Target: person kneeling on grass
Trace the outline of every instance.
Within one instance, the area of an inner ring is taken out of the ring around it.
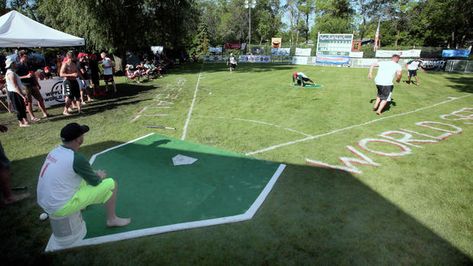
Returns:
[[[314,81],[313,81],[307,76],[302,72],[294,72],[292,78],[294,85],[296,85],[296,84],[302,87],[308,84],[314,84]]]
[[[48,214],[60,217],[68,216],[81,210],[92,204],[101,204],[105,203],[106,213],[106,224],[110,227],[127,225],[131,222],[131,218],[119,218],[116,214],[117,183],[111,178],[107,178],[105,171],[101,170],[94,172],[86,158],[77,152],[84,141],[84,134],[89,131],[89,127],[85,125],[80,125],[76,123],[71,123],[63,127],[60,134],[63,144],[57,147],[48,154],[40,172],[37,190],[37,202]]]

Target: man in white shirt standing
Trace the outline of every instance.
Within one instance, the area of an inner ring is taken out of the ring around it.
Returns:
[[[106,85],[106,90],[108,93],[108,83],[111,82],[115,93],[117,92],[116,86],[114,81],[113,72],[113,66],[114,68],[113,62],[107,55],[105,52],[102,52],[101,55],[102,60],[101,63],[103,66],[103,77]]]
[[[375,80],[375,83],[378,91],[376,101],[374,105],[373,111],[376,111],[377,116],[381,114],[388,101],[390,101],[393,89],[393,78],[396,77],[396,82],[399,83],[401,79],[402,73],[402,68],[399,63],[400,56],[396,54],[392,56],[391,61],[386,61],[373,63],[370,68],[368,76],[369,79],[372,79],[372,74],[374,67],[379,67]]]
[[[415,85],[419,85],[419,81],[417,75],[417,70],[422,66],[422,62],[421,61],[416,59],[407,63],[406,66],[408,70],[408,79],[407,83],[410,84],[411,82],[411,77],[414,76],[416,81]]]

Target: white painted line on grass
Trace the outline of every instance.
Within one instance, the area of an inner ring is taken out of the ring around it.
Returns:
[[[203,66],[203,64],[202,64],[198,77],[192,101],[188,113],[183,129],[183,134],[182,132],[181,140],[185,140],[187,133],[188,129],[188,125],[189,125],[192,113],[194,107],[197,94],[198,90],[198,88],[201,77]]]
[[[305,133],[291,128],[286,128],[279,125],[273,124],[263,121],[253,120],[249,119],[235,118],[217,117],[207,116],[200,116],[198,117],[213,119],[232,120],[236,120],[241,121],[254,123],[261,124],[274,127],[279,128],[296,133],[305,136],[310,137],[311,135]]]
[[[346,127],[327,132],[322,134],[311,136],[293,141],[288,142],[275,145],[265,148],[250,152],[246,153],[247,156],[262,153],[273,150],[283,147],[307,141],[316,139],[333,134],[344,131],[363,126],[378,122],[379,121],[402,116],[432,108],[437,106],[464,98],[472,96],[472,94],[459,97],[449,97],[449,100],[444,101],[428,106],[420,108],[410,111],[402,113],[384,117],[372,120],[367,122]]]

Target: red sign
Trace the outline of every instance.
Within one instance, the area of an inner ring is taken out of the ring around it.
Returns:
[[[239,49],[241,48],[241,44],[239,43],[225,43],[224,46],[225,49]]]

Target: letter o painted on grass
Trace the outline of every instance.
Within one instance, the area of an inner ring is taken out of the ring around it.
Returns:
[[[380,155],[385,156],[394,157],[403,156],[407,155],[411,153],[411,149],[407,146],[397,142],[384,139],[378,139],[367,138],[360,140],[358,143],[359,146],[367,151]],[[385,143],[396,146],[402,151],[398,152],[386,152],[378,150],[374,150],[374,149],[368,147],[368,143],[370,143],[371,142],[378,142]]]

